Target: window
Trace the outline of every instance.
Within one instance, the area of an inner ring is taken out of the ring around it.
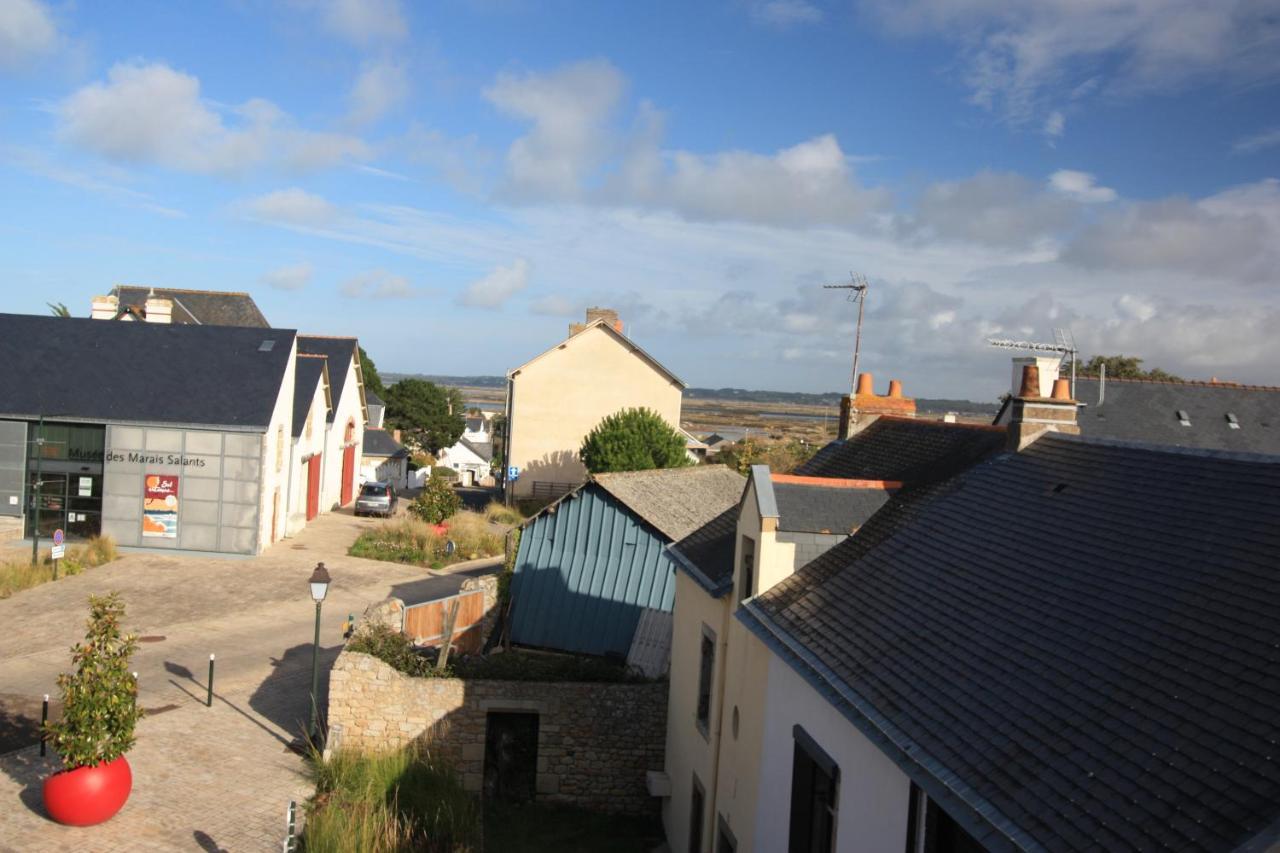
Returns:
[[[276,471],[282,470],[284,457],[284,430],[283,425],[279,425],[277,431],[276,454]]]
[[[704,811],[705,807],[705,791],[696,774],[694,773],[692,783],[689,835],[689,853],[702,853],[702,836],[705,817]]]
[[[986,853],[985,849],[930,798],[913,783],[911,787],[909,805],[909,820],[907,838],[907,853]]]
[[[705,736],[709,734],[709,721],[715,650],[715,635],[704,624],[701,642],[697,708],[697,724]]]
[[[799,725],[793,727],[794,747],[790,810],[789,853],[830,853],[834,848],[839,770],[836,764]]]
[[[743,535],[741,545],[741,564],[739,575],[738,603],[752,596],[754,580],[754,540]]]

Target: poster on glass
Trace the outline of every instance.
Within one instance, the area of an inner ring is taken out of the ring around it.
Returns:
[[[149,474],[145,476],[142,533],[143,537],[176,538],[178,527],[178,491],[179,479],[177,475]]]

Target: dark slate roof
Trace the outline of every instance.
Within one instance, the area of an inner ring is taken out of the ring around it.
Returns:
[[[390,433],[383,429],[371,428],[365,428],[363,435],[362,455],[367,456],[372,456],[396,458],[409,455],[408,451],[403,445],[396,441]]]
[[[807,476],[885,480],[914,483],[948,476],[1003,448],[1005,440],[1005,430],[991,426],[885,416],[881,417],[845,441],[832,441],[796,470],[795,474]]]
[[[367,405],[385,406],[385,402],[378,395],[371,391],[366,390],[365,396]]]
[[[4,417],[33,418],[39,416],[76,420],[171,423],[264,428],[269,424],[292,352],[296,331],[284,329],[138,323],[8,314],[0,316],[0,411]],[[259,349],[265,340],[274,342],[269,351]]]
[[[882,488],[824,487],[806,484],[774,482],[773,489],[779,512],[779,530],[790,532],[849,534],[862,525],[889,500],[889,492]]]
[[[1280,824],[1280,553],[1280,458],[1186,450],[1048,435],[1019,454],[999,453],[946,482],[903,491],[855,535],[739,609],[739,618],[805,677],[988,849],[1231,850],[1251,841],[1263,850]]]
[[[298,335],[298,353],[326,356],[328,362],[328,370],[330,379],[332,404],[327,420],[333,421],[335,407],[341,398],[351,361],[357,357],[357,339],[350,337],[337,337]]]
[[[1107,379],[1100,404],[1100,382],[1096,379],[1077,379],[1076,398],[1085,405],[1079,410],[1079,424],[1083,435],[1209,449],[1280,454],[1280,389],[1209,383],[1182,383]],[[1180,409],[1188,414],[1191,426],[1182,426],[1177,414]],[[1236,430],[1229,425],[1228,413],[1235,415],[1240,427]]]
[[[319,358],[301,356],[296,359],[295,388],[293,406],[293,424],[292,434],[295,439],[302,434],[310,407],[318,387],[324,376],[326,360]]]
[[[668,551],[708,593],[715,597],[720,597],[731,589],[733,576],[737,523],[739,515],[739,505],[735,503],[711,520],[668,547]]]
[[[493,446],[492,442],[473,442],[467,439],[463,438],[458,441],[482,460],[489,463],[493,457]]]
[[[142,308],[151,292],[156,296],[174,300],[173,322],[209,325],[240,326],[264,328],[270,326],[250,295],[243,292],[228,292],[125,286],[117,286],[111,291],[117,296],[121,310],[131,307]]]

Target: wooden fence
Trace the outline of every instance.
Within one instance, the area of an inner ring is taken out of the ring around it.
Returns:
[[[451,646],[456,651],[466,653],[478,653],[483,645],[482,621],[484,616],[484,590],[471,590],[455,595],[405,607],[403,617],[403,632],[415,645],[437,646],[443,641],[446,623],[450,609],[456,606]]]

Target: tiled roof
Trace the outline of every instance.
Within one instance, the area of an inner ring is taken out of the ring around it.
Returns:
[[[363,435],[362,454],[366,456],[389,457],[396,458],[409,455],[408,449],[394,439],[392,435],[385,430],[374,428],[365,428]]]
[[[350,337],[335,337],[298,335],[298,352],[313,355],[321,355],[327,358],[332,403],[328,418],[331,422],[344,389],[349,367],[353,359],[357,359],[357,339]]]
[[[883,488],[828,487],[800,483],[774,482],[773,489],[779,512],[778,530],[790,532],[849,534],[862,525],[889,500],[890,492]]]
[[[233,426],[262,428],[269,425],[292,353],[296,331],[284,329],[121,322],[0,313],[0,415],[33,419],[40,416],[90,420]]]
[[[1261,851],[1280,825],[1280,458],[1183,450],[1047,435],[1019,454],[998,453],[948,481],[903,491],[858,533],[738,610],[741,620],[771,645],[988,849],[1234,850],[1252,840]]]
[[[673,541],[681,540],[739,502],[745,487],[745,478],[723,465],[700,465],[678,468],[595,474],[592,480]]]
[[[1002,448],[1005,441],[1004,429],[988,426],[886,416],[882,416],[845,441],[832,441],[796,470],[798,475],[904,481],[909,484],[947,476]]]
[[[267,320],[248,293],[177,289],[173,288],[153,288],[141,286],[115,286],[112,291],[117,297],[122,310],[128,307],[143,308],[149,295],[153,292],[155,296],[173,300],[173,322],[228,326],[269,327]]]

